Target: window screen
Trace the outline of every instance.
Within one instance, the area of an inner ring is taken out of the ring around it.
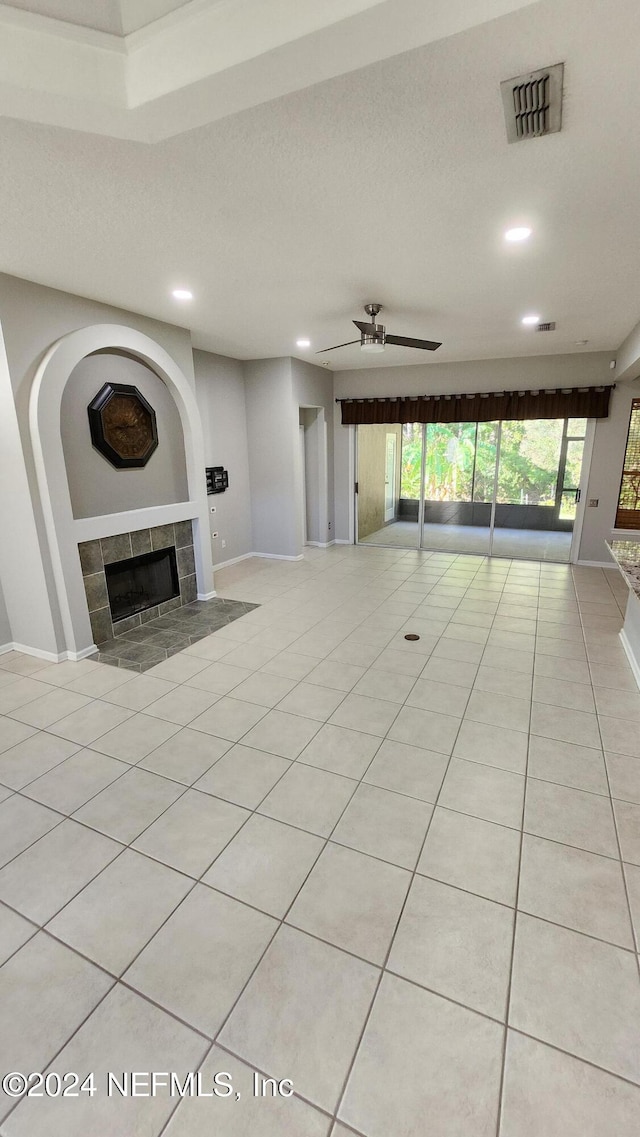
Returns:
[[[640,529],[640,399],[634,399],[632,405],[618,505],[616,516],[616,528],[625,529]]]

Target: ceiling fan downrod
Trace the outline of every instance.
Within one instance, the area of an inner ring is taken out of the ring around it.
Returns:
[[[366,351],[378,352],[384,350],[386,336],[385,335],[385,326],[381,324],[376,323],[376,319],[383,306],[377,303],[368,303],[364,305],[364,310],[371,320],[371,324],[367,326],[361,326],[361,350]]]

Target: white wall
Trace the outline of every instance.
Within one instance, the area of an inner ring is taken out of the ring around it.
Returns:
[[[72,372],[63,395],[61,417],[61,435],[74,517],[92,517],[134,509],[187,501],[188,491],[183,433],[179,413],[172,395],[158,375],[143,363],[121,354],[107,352],[84,358]],[[159,445],[143,468],[121,470],[115,467],[92,446],[87,407],[107,381],[136,386],[155,411]]]
[[[32,453],[29,426],[29,395],[35,373],[49,347],[67,333],[92,325],[110,323],[128,326],[151,337],[171,355],[191,386],[195,386],[190,336],[187,330],[0,273],[0,319],[7,359],[0,350],[0,426],[2,445],[0,449],[0,521],[3,537],[0,553],[0,572],[14,640],[33,650],[56,654],[66,648]]]
[[[615,374],[617,379],[636,379],[640,374],[640,320],[630,332],[616,352],[616,369]]]
[[[200,410],[205,446],[206,466],[222,465],[229,472],[229,488],[223,493],[210,496],[207,501],[217,509],[214,515],[209,514],[210,532],[218,531],[219,535],[212,543],[214,565],[253,552],[250,483],[244,372],[242,362],[202,351],[194,351],[194,364],[197,402]]]
[[[0,649],[5,645],[11,643],[13,639],[3,593],[0,587]]]
[[[299,495],[302,481],[299,439],[299,407],[320,407],[321,420],[315,417],[309,440],[309,459],[315,470],[324,468],[315,488],[322,497],[318,507],[319,528],[308,536],[323,543],[333,538],[333,381],[331,373],[302,361],[285,358],[241,362],[200,351],[194,351],[196,394],[203,424],[207,464],[224,466],[229,472],[230,489],[209,499],[216,507],[216,514],[210,517],[210,529],[220,534],[213,543],[214,565],[250,552],[296,557],[301,551]]]
[[[301,446],[300,453],[300,463],[297,474],[300,515],[299,539],[301,548],[305,543],[326,544],[330,535],[328,517],[327,431],[324,408],[320,407],[308,407],[299,409]]]
[[[299,446],[299,419],[298,402],[294,403],[291,358],[280,358],[244,362],[251,494],[253,544],[255,552],[293,557],[300,555],[298,492]]]
[[[63,642],[62,622],[58,611],[55,584],[50,563],[42,554],[45,543],[44,524],[33,504],[33,488],[36,482],[34,471],[32,485],[23,447],[4,341],[2,321],[0,319],[0,533],[0,575],[13,641],[25,647],[45,652],[53,658],[57,657]]]
[[[335,492],[334,465],[334,387],[332,372],[302,360],[291,358],[291,365],[294,403],[296,408],[321,408],[322,416],[307,417],[305,434],[307,446],[307,488],[313,515],[308,518],[308,540],[323,544],[333,540],[335,528],[334,505]],[[301,478],[301,470],[296,477]]]
[[[69,332],[98,323],[123,324],[146,334],[167,350],[189,381],[194,385],[191,339],[187,329],[164,323],[125,310],[0,273],[0,318],[4,327],[6,348],[11,371],[12,382],[22,411],[34,373],[43,355],[52,343]]]
[[[541,387],[586,386],[613,383],[616,373],[609,370],[611,353],[600,352],[438,364],[434,362],[393,368],[379,367],[334,373],[335,397],[355,397],[476,392],[483,391],[537,389]],[[626,396],[616,390],[611,401],[612,420],[598,423],[593,454],[592,469],[597,491],[589,484],[588,497],[600,497],[598,510],[586,508],[579,557],[583,559],[605,561],[608,557],[603,543],[605,530],[609,537],[616,509],[611,510],[611,500],[619,484],[618,456],[621,468],[625,440],[619,441]],[[335,482],[336,538],[352,540],[353,494],[353,428],[341,426],[340,405],[335,406]],[[611,429],[614,418],[617,425]]]

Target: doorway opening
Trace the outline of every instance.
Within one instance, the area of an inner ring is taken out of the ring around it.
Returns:
[[[587,419],[537,419],[510,421],[358,426],[357,431],[357,538],[359,543],[561,562],[570,562],[574,525],[577,520]],[[397,485],[389,478],[391,440],[399,452]]]
[[[298,454],[298,537],[300,546],[311,545],[325,546],[329,539],[327,431],[324,407],[300,406],[298,426],[299,445]]]

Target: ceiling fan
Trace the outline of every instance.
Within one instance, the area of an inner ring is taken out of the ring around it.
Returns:
[[[442,345],[438,342],[388,334],[384,325],[375,322],[377,315],[382,309],[382,305],[377,303],[369,303],[364,306],[365,313],[370,317],[371,322],[352,320],[360,332],[360,339],[323,349],[315,354],[320,354],[359,342],[362,351],[375,352],[383,352],[386,344],[433,351]]]

